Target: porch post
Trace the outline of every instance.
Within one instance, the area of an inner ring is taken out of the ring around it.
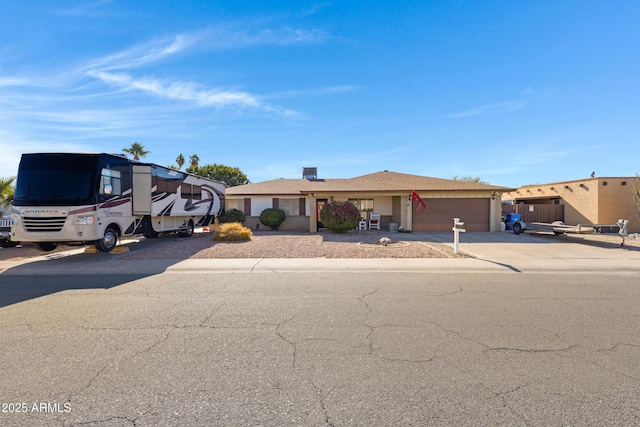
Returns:
[[[307,195],[307,199],[309,210],[309,229],[310,233],[317,233],[317,199],[314,193]]]
[[[501,194],[497,194],[493,193],[491,197],[490,202],[490,215],[489,232],[496,232],[501,230],[500,225],[501,222],[502,208]]]
[[[407,223],[405,229],[413,231],[412,223],[413,209],[413,203],[411,197],[411,195],[408,196],[403,196],[403,197],[406,201],[407,205],[406,214],[407,218],[406,219]]]

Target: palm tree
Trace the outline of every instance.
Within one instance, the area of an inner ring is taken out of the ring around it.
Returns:
[[[192,169],[197,169],[200,159],[198,155],[196,154],[190,156],[190,165]]]
[[[175,161],[176,161],[179,170],[181,169],[185,162],[185,159],[183,155],[181,154],[179,154]]]
[[[13,176],[13,177],[4,178],[0,178],[0,205],[6,207],[10,207],[12,202],[14,193],[13,183],[17,177]]]
[[[124,148],[121,150],[125,153],[130,154],[134,156],[134,160],[139,160],[141,156],[142,157],[146,157],[151,152],[145,150],[143,145],[139,144],[138,142],[134,142],[131,146],[130,148]]]

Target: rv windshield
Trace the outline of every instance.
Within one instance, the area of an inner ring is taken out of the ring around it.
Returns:
[[[76,205],[94,203],[96,183],[96,173],[98,160],[97,156],[91,156],[55,154],[41,154],[37,155],[23,155],[19,168],[14,197],[14,206],[47,205],[59,206],[66,205]]]

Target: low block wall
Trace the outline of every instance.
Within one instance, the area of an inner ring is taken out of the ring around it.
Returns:
[[[310,216],[288,216],[279,228],[279,230],[286,231],[309,231],[309,226]],[[245,226],[253,230],[259,229],[262,230],[269,230],[270,227],[260,223],[260,219],[259,216],[247,216],[244,225]],[[259,228],[256,227],[259,225]]]

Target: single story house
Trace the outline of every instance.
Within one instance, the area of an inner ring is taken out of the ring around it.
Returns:
[[[469,231],[500,231],[501,213],[501,194],[514,189],[484,184],[383,171],[347,179],[318,179],[316,168],[304,168],[302,179],[277,179],[227,188],[225,208],[241,210],[247,217],[246,226],[253,228],[259,227],[259,215],[264,209],[273,207],[283,209],[288,217],[279,229],[315,232],[322,226],[320,212],[322,205],[331,200],[349,201],[355,204],[366,220],[372,213],[381,214],[381,230],[391,230],[392,225],[415,231],[451,231],[454,218],[460,218]],[[415,190],[426,204],[426,209],[417,211],[418,202],[411,199]]]
[[[628,232],[640,232],[640,216],[634,202],[634,181],[637,177],[594,177],[584,179],[543,184],[529,185],[502,194],[507,206],[502,209],[506,212],[516,212],[521,214],[523,222],[551,222],[558,220],[571,225],[616,224],[619,219],[629,219]]]

